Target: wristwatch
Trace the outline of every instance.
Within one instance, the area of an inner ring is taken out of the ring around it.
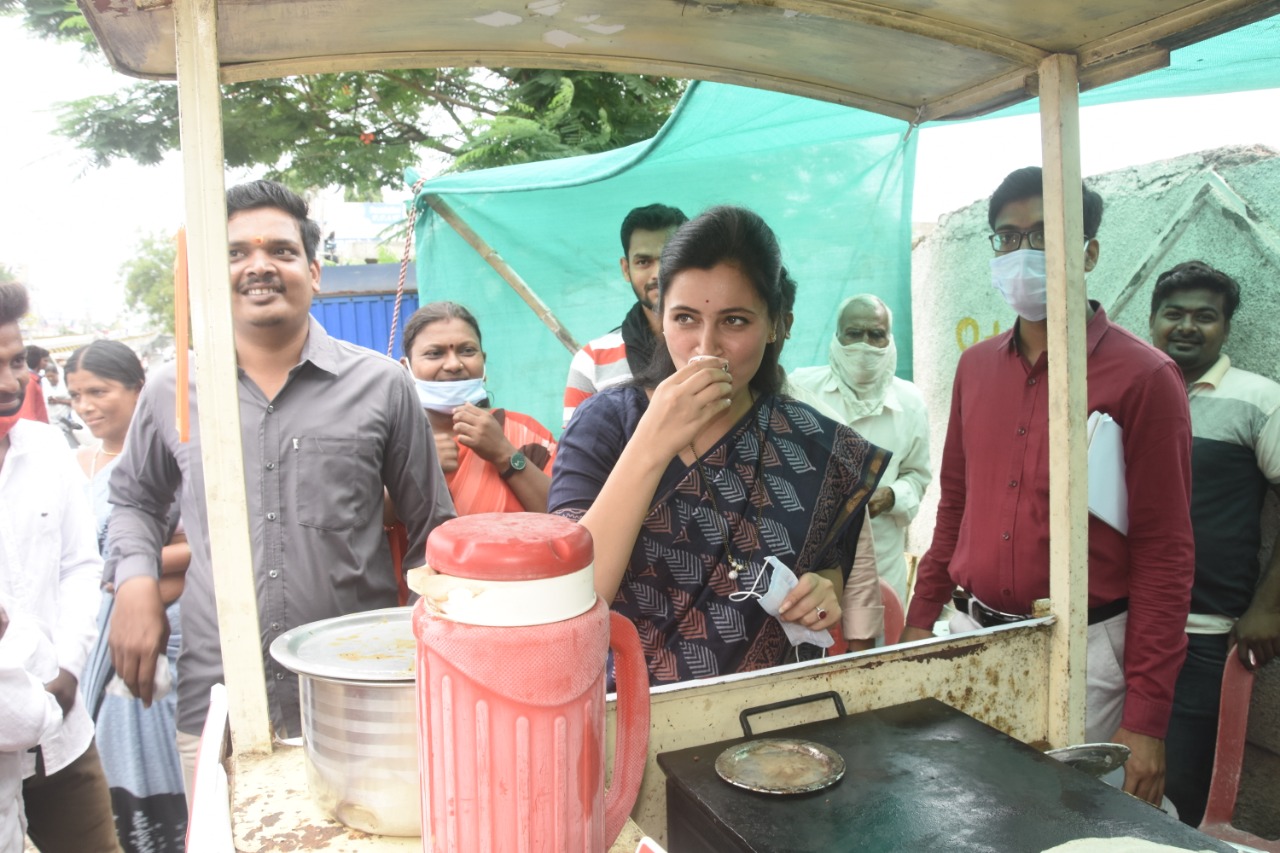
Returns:
[[[509,465],[500,475],[501,480],[507,480],[526,468],[527,462],[525,455],[518,449],[510,456]]]

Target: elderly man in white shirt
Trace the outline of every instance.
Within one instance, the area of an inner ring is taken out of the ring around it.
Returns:
[[[828,365],[796,369],[788,374],[789,391],[801,401],[840,415],[840,419],[874,444],[893,453],[881,483],[868,506],[875,542],[877,569],[905,604],[908,592],[905,553],[906,528],[917,513],[923,493],[931,480],[927,411],[923,396],[913,384],[896,376],[897,354],[892,333],[892,316],[887,306],[873,294],[858,294],[844,301],[838,310],[835,334],[831,340]]]
[[[26,393],[40,393],[30,380],[18,321],[28,310],[26,290],[17,283],[0,283],[0,508],[0,593],[13,603],[14,611],[30,617],[44,630],[57,655],[44,688],[56,699],[63,716],[53,731],[40,740],[36,753],[22,753],[23,792],[29,835],[42,853],[119,851],[108,788],[93,742],[93,724],[79,696],[78,683],[97,632],[96,623],[102,567],[96,541],[96,525],[84,489],[84,476],[57,428],[17,417]]]

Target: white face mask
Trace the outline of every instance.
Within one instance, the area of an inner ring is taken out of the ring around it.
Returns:
[[[891,341],[884,347],[877,347],[865,342],[857,342],[845,345],[840,343],[838,338],[833,337],[829,351],[830,363],[846,384],[855,387],[871,385],[896,370],[896,348]]]
[[[1021,317],[1029,321],[1044,321],[1047,316],[1047,281],[1045,253],[1039,250],[1022,249],[991,259],[990,264],[993,285],[1001,294],[1010,307]]]
[[[415,378],[415,383],[421,404],[426,409],[445,414],[451,414],[454,409],[467,403],[478,404],[488,399],[488,393],[485,387],[485,378],[481,378],[447,381],[422,380]]]

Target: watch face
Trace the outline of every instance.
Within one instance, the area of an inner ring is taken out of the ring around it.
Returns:
[[[517,470],[523,470],[526,466],[527,462],[526,458],[522,452],[518,450],[512,454],[509,463],[512,469]]]

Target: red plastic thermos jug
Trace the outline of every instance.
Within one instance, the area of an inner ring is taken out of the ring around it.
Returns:
[[[416,586],[423,596],[414,607],[413,626],[417,641],[417,680],[423,833],[428,850],[452,853],[564,852],[601,853],[617,838],[636,799],[646,759],[649,725],[648,675],[638,635],[630,620],[612,613],[594,593],[591,536],[584,527],[557,516],[528,513],[466,515],[439,526],[428,539],[427,562],[434,574]],[[605,791],[605,672],[608,649],[613,648],[618,691],[617,742],[607,797]]]

